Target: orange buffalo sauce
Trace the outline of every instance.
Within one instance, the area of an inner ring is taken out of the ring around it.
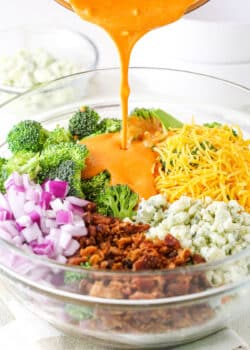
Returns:
[[[128,76],[128,70],[131,52],[134,45],[145,33],[157,27],[173,22],[182,16],[191,5],[195,4],[198,0],[68,0],[75,12],[82,18],[100,26],[108,32],[114,41],[118,49],[120,55],[121,69],[121,91],[120,89],[123,122],[122,129],[122,140],[119,134],[110,134],[97,136],[84,141],[90,152],[90,156],[87,162],[87,166],[84,176],[89,177],[93,176],[106,169],[110,172],[112,184],[127,184],[142,197],[147,198],[156,193],[152,171],[152,168],[155,161],[155,155],[151,149],[144,147],[143,141],[134,141],[128,145],[128,100],[130,92]]]
[[[87,160],[86,168],[83,175],[84,178],[89,178],[96,175],[104,170],[108,170],[111,175],[111,184],[126,184],[133,190],[139,194],[141,198],[148,198],[156,193],[153,174],[152,172],[153,166],[156,160],[156,154],[150,148],[146,148],[142,141],[133,141],[125,152],[120,146],[120,136],[118,132],[113,134],[104,134],[93,137],[90,137],[80,142],[86,145],[90,152],[90,154]]]
[[[197,0],[68,0],[75,12],[82,18],[90,22],[97,24],[107,31],[113,39],[119,51],[121,64],[121,98],[123,125],[122,132],[122,149],[127,149],[127,128],[128,106],[128,100],[130,92],[128,78],[128,70],[131,52],[134,45],[144,34],[155,28],[171,23],[181,17],[191,5],[197,3]]]

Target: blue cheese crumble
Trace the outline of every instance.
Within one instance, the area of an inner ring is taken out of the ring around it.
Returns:
[[[56,79],[57,78],[75,73],[80,70],[77,66],[71,62],[65,59],[58,59],[46,50],[37,48],[39,49],[27,50],[23,49],[12,56],[6,57],[0,57],[0,81],[2,85],[27,89],[41,83]]]
[[[210,197],[203,200],[198,200],[183,196],[178,200],[171,204],[167,203],[165,197],[161,195],[157,195],[145,200],[141,201],[135,220],[138,222],[147,223],[152,226],[147,233],[148,238],[152,239],[157,238],[164,239],[167,233],[170,233],[180,241],[183,247],[188,248],[194,253],[200,254],[208,261],[214,261],[236,253],[249,246],[250,240],[250,214],[246,213],[242,207],[234,200],[229,201],[228,203],[220,201],[213,201]]]

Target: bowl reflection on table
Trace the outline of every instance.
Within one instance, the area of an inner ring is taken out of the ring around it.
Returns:
[[[99,271],[67,266],[23,252],[0,239],[0,272],[2,281],[13,295],[28,308],[52,324],[68,333],[91,339],[112,346],[135,349],[159,348],[183,343],[200,338],[225,326],[230,319],[237,317],[248,308],[249,280],[249,266],[250,248],[222,261],[177,269],[172,271],[124,272]],[[207,76],[177,70],[141,68],[130,68],[131,94],[129,106],[130,110],[137,106],[162,108],[186,122],[191,122],[193,115],[197,123],[217,121],[225,123],[240,124],[246,135],[250,135],[250,123],[249,116],[245,111],[250,99],[250,91],[239,86]],[[41,121],[48,128],[52,128],[57,124],[66,125],[72,113],[82,105],[88,105],[94,108],[104,117],[120,117],[119,81],[120,83],[119,69],[107,69],[78,74],[52,82],[14,99],[0,108],[0,118],[7,120],[9,128],[20,119],[33,119]],[[59,101],[53,100],[53,93],[63,91],[64,87],[70,87],[74,93]],[[126,299],[121,299],[121,288],[132,286],[138,292],[136,300],[129,292]],[[33,108],[27,108],[29,101],[38,97],[46,99],[47,103]],[[227,279],[212,285],[209,280],[213,274],[227,275]],[[153,293],[159,284],[164,285],[162,294]],[[77,279],[68,281],[65,277],[70,276],[72,272],[77,273]],[[4,143],[1,147],[1,155],[5,155],[8,149]],[[244,273],[235,273],[237,266],[244,266]],[[187,289],[188,281],[192,281],[192,288]]]

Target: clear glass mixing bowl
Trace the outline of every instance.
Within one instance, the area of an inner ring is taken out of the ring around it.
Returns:
[[[250,248],[230,257],[220,261],[168,271],[153,271],[136,273],[101,271],[68,266],[25,253],[0,238],[0,271],[1,279],[11,293],[28,308],[57,327],[68,333],[90,338],[97,342],[122,348],[141,349],[166,347],[188,342],[212,333],[226,325],[228,321],[237,317],[249,308],[250,276]],[[130,68],[131,93],[129,109],[139,106],[162,108],[184,121],[191,121],[194,116],[196,123],[217,121],[241,126],[246,136],[250,134],[250,91],[240,86],[214,78],[188,72],[163,69]],[[120,117],[119,83],[120,79],[118,68],[85,72],[71,76],[46,84],[7,103],[0,109],[0,117],[2,121],[1,139],[4,140],[11,125],[22,119],[34,119],[42,122],[48,129],[58,124],[66,125],[69,118],[81,105],[89,105],[97,110],[103,116]],[[8,151],[3,141],[0,148],[0,155],[6,155]],[[128,297],[122,300],[120,290],[126,289]],[[162,294],[157,296],[158,286],[164,286]]]

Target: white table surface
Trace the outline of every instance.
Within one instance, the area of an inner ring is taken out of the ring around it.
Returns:
[[[95,41],[98,46],[100,53],[99,67],[118,66],[119,62],[117,53],[111,40],[106,33],[99,28],[88,23],[82,21],[75,15],[57,5],[53,0],[0,0],[0,30],[8,27],[12,27],[22,25],[33,24],[36,28],[40,24],[52,24],[71,28],[82,31]],[[212,19],[222,20],[224,16],[220,16],[223,2],[227,7],[228,11],[225,12],[225,20],[231,22],[238,18],[239,23],[250,24],[250,0],[211,0],[210,4],[200,12],[200,18],[198,11],[189,16],[188,20],[197,20],[198,23],[201,19],[208,21]],[[250,346],[250,315],[244,315],[241,319],[232,323],[232,327]],[[139,64],[143,66],[148,65],[157,65],[157,57],[153,54],[143,58],[139,50],[143,48],[142,44],[133,54],[131,63],[135,65]],[[234,80],[241,83],[244,82],[242,76],[237,75],[240,69],[235,69],[235,65],[230,69],[235,71],[232,76]],[[249,72],[249,87],[250,85],[250,59],[248,64],[244,66],[244,77]],[[197,71],[206,70],[213,71],[213,67],[208,65],[206,66],[198,65]],[[224,75],[229,76],[230,67],[224,67]],[[240,11],[240,4],[248,6],[248,11],[244,10]],[[191,65],[193,69],[196,67],[189,62],[187,68]],[[144,44],[147,45],[147,38],[144,38]],[[220,75],[215,70],[214,75]],[[153,35],[157,37],[156,31]],[[183,68],[184,63],[180,66]],[[184,25],[183,22],[179,25]]]

